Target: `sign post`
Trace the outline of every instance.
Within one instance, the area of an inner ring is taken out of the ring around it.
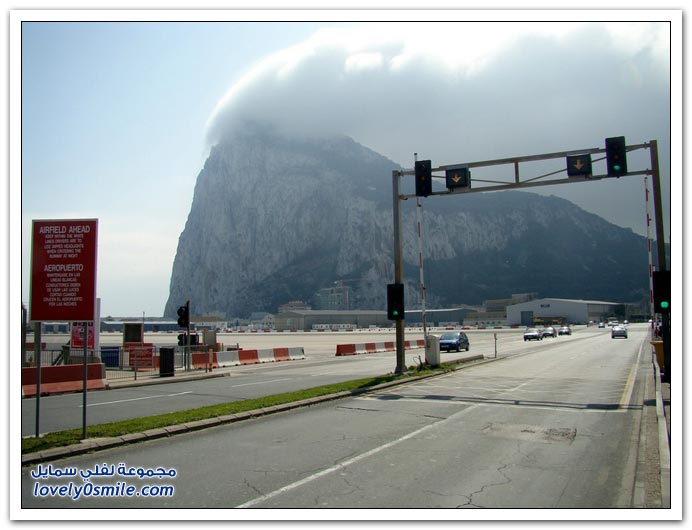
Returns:
[[[33,220],[32,227],[31,289],[30,321],[40,329],[42,321],[52,321],[83,322],[84,336],[84,359],[83,382],[84,405],[83,420],[83,434],[86,438],[87,349],[88,345],[87,330],[88,322],[94,322],[96,301],[97,238],[98,219],[77,219],[75,220]],[[37,387],[37,420],[36,431],[39,432],[38,389]],[[40,381],[40,364],[37,356],[37,381]]]

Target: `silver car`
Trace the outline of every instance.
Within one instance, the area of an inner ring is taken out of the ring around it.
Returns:
[[[616,326],[613,326],[612,330],[611,328],[611,338],[613,339],[617,337],[622,337],[626,339],[628,338],[628,335],[627,328],[623,326],[619,325]]]
[[[541,340],[544,338],[543,337],[540,331],[536,328],[527,328],[523,335],[524,341],[533,340]]]

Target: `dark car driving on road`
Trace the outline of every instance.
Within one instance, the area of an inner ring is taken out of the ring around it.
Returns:
[[[465,333],[457,331],[452,332],[444,332],[440,338],[440,351],[454,351],[458,352],[462,349],[469,351],[470,344],[468,337]]]

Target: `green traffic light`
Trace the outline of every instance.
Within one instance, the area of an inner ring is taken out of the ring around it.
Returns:
[[[663,301],[660,303],[660,307],[663,309],[668,309],[669,307],[669,302],[665,301]]]

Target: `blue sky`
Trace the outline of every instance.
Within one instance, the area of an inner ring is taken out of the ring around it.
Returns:
[[[166,300],[177,243],[190,209],[196,178],[206,160],[208,123],[271,111],[276,119],[295,124],[291,109],[329,107],[325,114],[306,113],[305,127],[317,127],[317,118],[340,127],[358,141],[405,166],[410,165],[413,151],[444,164],[601,146],[604,137],[625,134],[635,144],[658,138],[662,169],[670,176],[670,85],[668,63],[649,26],[583,27],[573,24],[546,25],[515,46],[510,24],[496,28],[492,38],[464,27],[423,25],[398,29],[377,40],[371,25],[359,32],[353,22],[271,22],[24,22],[21,29],[21,66],[21,144],[22,302],[29,299],[30,228],[32,219],[99,218],[98,290],[102,316],[161,316]],[[604,183],[598,187],[562,186],[554,192],[621,226],[644,233],[643,184],[638,182]],[[339,82],[341,72],[329,75],[334,64],[346,64],[348,75],[372,75],[390,52],[400,68],[396,74],[378,72],[377,101],[366,88],[360,93]],[[456,95],[460,76],[475,108],[457,110]],[[431,96],[418,108],[410,106],[420,94]],[[354,120],[354,109],[371,118]],[[226,102],[223,98],[235,84],[237,89]],[[430,142],[430,127],[441,135]],[[582,71],[568,71],[571,64],[584,67]],[[304,88],[315,88],[307,102]],[[402,38],[417,33],[419,41]],[[437,87],[434,96],[425,91]]]
[[[30,227],[30,219],[73,218],[99,218],[99,286],[103,315],[162,315],[175,249],[190,208],[196,178],[207,156],[206,123],[215,107],[233,83],[264,55],[308,37],[319,24],[247,23],[25,23],[22,29],[22,201],[23,229]],[[22,238],[24,264],[31,258],[26,238]],[[108,281],[121,273],[124,267],[129,273],[129,280]],[[22,300],[29,299],[28,283],[23,273]]]

